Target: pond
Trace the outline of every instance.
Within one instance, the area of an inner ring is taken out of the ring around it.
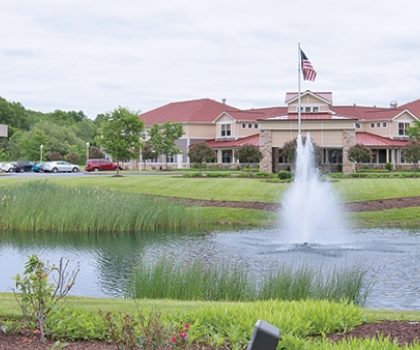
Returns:
[[[322,269],[332,269],[352,266],[368,270],[368,279],[374,283],[365,306],[373,308],[420,310],[420,232],[389,229],[379,230],[353,230],[342,244],[303,245],[285,244],[275,229],[254,229],[237,232],[219,232],[197,236],[165,234],[143,235],[63,235],[59,237],[49,234],[2,234],[0,244],[0,291],[10,291],[13,285],[13,276],[23,271],[24,264],[30,254],[35,254],[53,263],[63,257],[70,260],[73,266],[80,262],[80,271],[72,295],[104,297],[123,297],[126,284],[134,267],[144,262],[151,263],[166,258],[181,262],[187,262],[199,260],[209,264],[218,263],[231,263],[242,267],[257,276],[281,265],[306,266]]]

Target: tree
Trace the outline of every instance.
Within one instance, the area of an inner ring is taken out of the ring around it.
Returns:
[[[201,164],[205,164],[209,162],[214,162],[216,159],[216,152],[205,142],[202,142],[191,145],[189,148],[188,155],[190,159],[191,162]]]
[[[408,132],[410,139],[416,141],[420,141],[420,121],[416,121],[414,126],[413,126],[408,129]]]
[[[149,133],[150,137],[149,141],[158,155],[166,155],[165,160],[167,164],[168,157],[176,154],[181,152],[177,146],[176,147],[175,141],[179,139],[183,134],[183,128],[181,123],[174,123],[168,122],[161,125],[155,123],[151,128]]]
[[[368,148],[363,145],[359,144],[350,147],[348,151],[348,159],[356,163],[356,168],[358,163],[365,163],[370,161],[371,157],[371,152]]]
[[[249,163],[249,164],[253,163],[257,163],[261,160],[262,156],[261,151],[260,153],[259,147],[252,145],[244,145],[240,147],[239,147],[236,153],[240,163]]]
[[[145,165],[146,160],[151,160],[156,158],[157,157],[157,153],[154,148],[150,141],[146,141],[143,145],[142,150],[142,158]]]
[[[16,275],[15,280],[15,285],[16,289],[13,290],[15,297],[22,310],[24,317],[30,317],[35,321],[40,334],[40,341],[45,341],[45,327],[47,318],[56,307],[58,302],[66,296],[72,288],[74,284],[79,271],[79,266],[72,271],[68,271],[69,261],[61,258],[58,265],[48,265],[41,261],[37,255],[31,255],[26,263],[23,276]]]
[[[100,125],[99,141],[105,152],[110,154],[117,163],[119,165],[120,161],[137,158],[138,156],[141,145],[141,141],[140,137],[144,127],[144,123],[138,118],[137,114],[128,110],[127,108],[119,107],[110,114],[105,115]],[[119,174],[119,166],[117,168],[117,174]]]
[[[285,143],[283,147],[280,151],[280,155],[286,157],[289,164],[291,164],[295,162],[296,153],[297,147],[297,139],[294,139],[290,141]],[[315,162],[320,163],[322,152],[321,148],[318,146],[313,142],[312,141],[314,152],[315,158]],[[302,137],[302,142],[306,144],[306,137]]]

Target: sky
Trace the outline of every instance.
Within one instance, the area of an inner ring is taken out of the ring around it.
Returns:
[[[220,101],[225,98],[229,104],[241,109],[284,105],[285,92],[298,90],[298,41],[318,73],[316,82],[302,81],[302,90],[321,91],[332,91],[334,104],[347,105],[388,106],[393,99],[400,104],[420,98],[420,0],[317,0],[103,0],[0,0],[0,95],[8,100],[22,103],[26,108],[47,112],[58,109],[82,111],[91,118],[122,105],[136,112],[144,112],[171,102],[201,98],[209,98]]]

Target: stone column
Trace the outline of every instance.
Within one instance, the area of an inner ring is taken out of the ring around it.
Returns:
[[[279,153],[280,155],[279,149],[278,147],[274,147],[272,148],[273,162],[273,170],[274,172],[278,172],[280,170],[279,167]]]
[[[260,150],[262,154],[262,159],[260,162],[260,171],[263,172],[271,173],[273,172],[272,165],[272,131],[270,130],[261,130],[260,135]]]
[[[351,146],[355,145],[355,130],[344,130],[343,133],[343,172],[344,174],[348,174],[354,172],[355,168],[355,164],[348,159],[348,151]]]

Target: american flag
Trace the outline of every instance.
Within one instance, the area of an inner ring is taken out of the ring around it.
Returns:
[[[303,76],[304,80],[314,81],[316,77],[317,74],[315,70],[314,69],[312,64],[308,58],[301,49],[300,51],[301,55],[301,64]]]

